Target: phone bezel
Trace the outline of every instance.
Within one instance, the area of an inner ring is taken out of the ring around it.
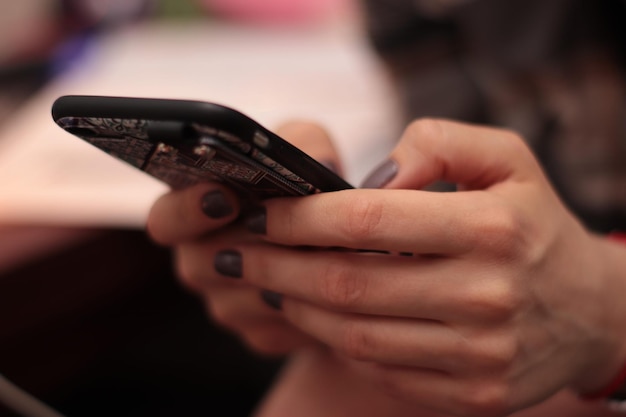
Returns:
[[[55,122],[67,117],[87,117],[146,120],[169,122],[196,123],[230,133],[240,138],[304,179],[322,191],[333,191],[352,188],[350,184],[302,151],[242,113],[229,107],[213,103],[191,100],[123,97],[70,95],[59,97],[52,106],[52,116]],[[266,146],[260,146],[253,140],[259,132],[268,138]]]

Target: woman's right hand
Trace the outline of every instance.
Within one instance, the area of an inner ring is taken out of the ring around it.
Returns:
[[[183,284],[202,298],[210,315],[214,321],[237,334],[246,344],[259,353],[274,355],[285,354],[305,345],[314,343],[312,339],[286,321],[283,315],[271,307],[277,295],[238,280],[225,279],[215,271],[213,260],[221,249],[252,241],[264,244],[258,236],[248,232],[241,218],[241,203],[235,193],[223,185],[216,183],[202,183],[186,189],[169,192],[160,198],[152,207],[147,224],[148,232],[157,243],[172,247],[175,255],[177,274]],[[309,123],[290,123],[278,130],[279,134],[315,158],[331,165],[338,166],[337,155],[325,131]]]

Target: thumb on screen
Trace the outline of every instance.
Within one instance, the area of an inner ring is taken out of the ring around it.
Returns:
[[[421,189],[436,181],[444,181],[454,183],[465,189],[485,189],[498,183],[515,178],[521,180],[537,173],[538,165],[530,150],[519,136],[510,131],[443,120],[425,119],[413,122],[404,132],[399,143],[390,155],[389,159],[372,172],[363,182],[362,187],[367,188]]]

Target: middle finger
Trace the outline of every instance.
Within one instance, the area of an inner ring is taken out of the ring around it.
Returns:
[[[215,267],[222,276],[233,278],[243,278],[244,282],[336,311],[433,320],[448,322],[469,322],[477,320],[500,320],[506,317],[508,298],[508,286],[489,279],[491,266],[483,266],[479,276],[473,277],[472,265],[461,258],[428,258],[327,251],[308,251],[265,245],[241,245],[235,249],[223,250],[216,254]]]

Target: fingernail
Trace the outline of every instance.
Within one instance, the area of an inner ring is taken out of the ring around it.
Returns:
[[[201,206],[202,211],[209,217],[213,219],[217,219],[225,217],[233,213],[234,209],[227,199],[223,192],[219,190],[215,190],[207,193],[202,197]]]
[[[256,234],[265,235],[267,231],[266,226],[267,221],[266,208],[262,206],[260,206],[251,210],[246,222],[248,230]]]
[[[242,256],[238,251],[234,250],[224,250],[219,252],[218,252],[214,260],[214,267],[216,271],[225,276],[231,278],[242,278]]]
[[[393,159],[389,159],[380,165],[372,172],[366,178],[362,183],[361,188],[381,188],[388,184],[398,173],[398,165]]]
[[[261,296],[262,300],[271,308],[277,310],[282,310],[282,304],[283,296],[280,294],[272,291],[266,290],[261,290]]]

